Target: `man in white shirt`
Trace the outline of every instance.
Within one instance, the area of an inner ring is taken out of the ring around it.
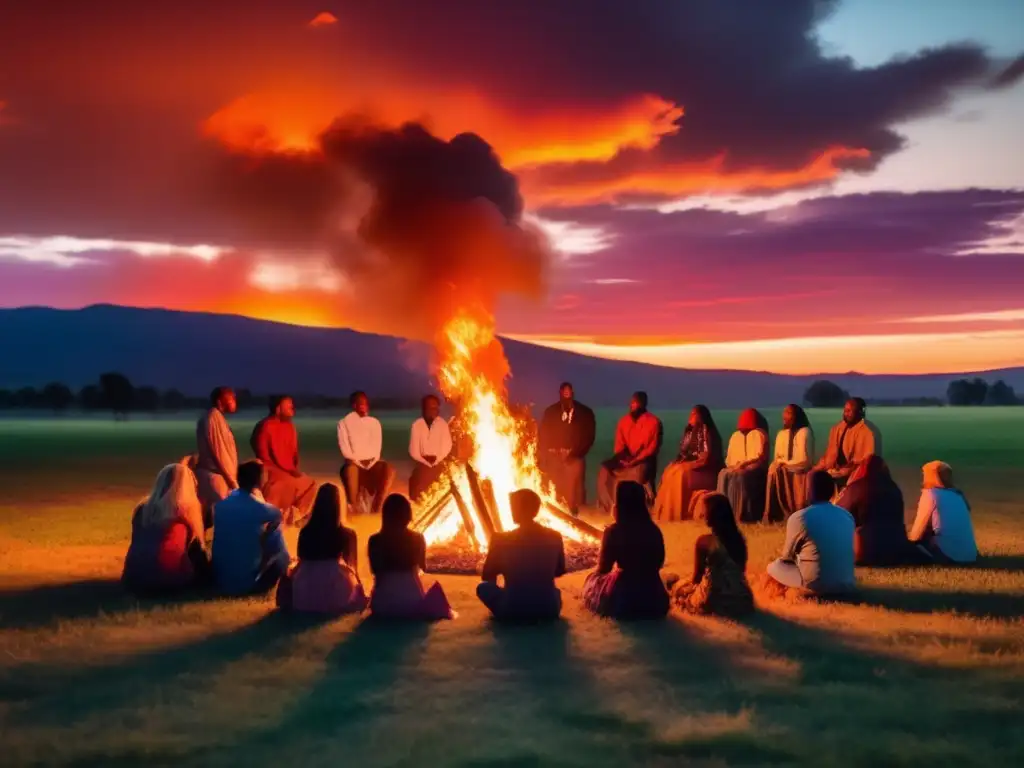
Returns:
[[[417,501],[442,475],[444,461],[452,451],[452,440],[448,424],[440,415],[440,399],[433,395],[427,395],[422,402],[422,416],[412,424],[410,435],[409,453],[414,462],[413,470],[409,479],[409,495],[411,500]]]
[[[367,395],[362,392],[356,392],[351,397],[352,411],[338,423],[338,444],[344,460],[340,473],[350,509],[355,510],[360,499],[360,492],[364,492],[372,501],[370,511],[378,514],[394,479],[394,471],[387,462],[381,460],[382,442],[382,430],[380,422],[369,414],[370,404]]]

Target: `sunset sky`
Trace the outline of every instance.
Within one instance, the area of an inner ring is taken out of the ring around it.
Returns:
[[[1019,0],[555,0],[183,0],[173,3],[56,0],[48,3],[6,3],[0,10],[0,306],[44,305],[67,308],[103,303],[235,313],[295,323],[382,330],[355,306],[351,276],[310,240],[271,236],[229,214],[214,170],[229,157],[248,163],[316,163],[320,135],[338,118],[356,114],[385,127],[417,120],[442,139],[477,133],[517,177],[529,224],[547,232],[555,249],[541,297],[502,299],[496,314],[502,334],[588,354],[683,367],[808,372],[952,372],[1024,365],[1024,4]]]

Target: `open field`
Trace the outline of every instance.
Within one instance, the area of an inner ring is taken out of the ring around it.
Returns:
[[[493,627],[473,596],[473,578],[442,577],[459,619],[427,627],[374,626],[355,617],[326,623],[297,622],[275,615],[270,600],[139,601],[124,594],[117,583],[133,506],[162,464],[192,450],[192,420],[0,420],[0,736],[4,764],[234,764],[540,766],[661,765],[1022,765],[1024,757],[1024,408],[1010,409],[874,409],[869,416],[883,429],[885,451],[912,510],[922,462],[946,459],[972,502],[984,562],[975,568],[862,569],[863,605],[771,604],[746,623],[674,616],[663,624],[621,626],[582,613],[576,600],[585,574],[565,577],[566,621],[551,628]],[[338,469],[333,417],[300,419],[305,468],[326,480]],[[688,572],[698,526],[684,522],[665,526],[670,570]],[[747,530],[753,572],[759,572],[781,545],[782,530],[754,527]],[[403,457],[410,414],[384,414],[386,454],[397,461]],[[616,413],[600,412],[595,464],[609,448]],[[665,414],[668,451],[679,437],[684,413]],[[232,419],[243,456],[253,417]],[[838,413],[811,413],[819,442]],[[363,546],[376,520],[355,520]],[[726,434],[737,414],[715,412]]]

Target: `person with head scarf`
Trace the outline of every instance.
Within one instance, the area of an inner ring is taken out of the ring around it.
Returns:
[[[835,481],[837,489],[841,490],[847,483],[852,472],[871,455],[883,456],[881,434],[877,427],[866,418],[866,403],[861,397],[851,398],[845,402],[842,420],[830,430],[826,452],[815,468],[828,471]]]
[[[636,482],[620,482],[616,490],[615,521],[603,532],[598,568],[586,577],[583,590],[583,604],[597,615],[624,620],[658,618],[665,617],[669,608],[668,595],[659,574],[665,560],[665,545],[661,531],[651,518],[643,487]]]
[[[598,504],[604,510],[609,513],[614,506],[615,488],[618,483],[624,481],[634,481],[644,486],[649,498],[653,498],[655,481],[657,473],[657,462],[663,439],[662,421],[648,411],[648,397],[645,392],[639,391],[632,394],[629,412],[619,420],[616,430],[614,444],[614,455],[602,463],[598,478]]]
[[[662,476],[653,514],[658,521],[688,520],[693,518],[693,502],[697,491],[712,491],[716,489],[718,476],[723,466],[722,441],[709,409],[703,405],[697,405],[691,411],[687,425],[684,430],[676,460],[666,468]]]
[[[511,513],[517,527],[509,531],[495,533],[490,542],[477,591],[478,597],[496,619],[504,621],[544,621],[557,619],[561,610],[561,594],[554,581],[566,573],[564,545],[561,534],[536,522],[541,506],[540,497],[532,490],[522,489],[510,494]],[[498,584],[499,577],[505,582],[502,586]]]
[[[971,516],[970,506],[964,494],[954,486],[952,468],[942,461],[933,461],[923,466],[923,486],[914,523],[908,538],[932,559],[938,562],[965,564],[975,562],[979,556]]]
[[[881,457],[872,455],[851,474],[849,482],[836,501],[836,505],[849,511],[855,522],[854,548],[856,565],[869,566],[889,566],[912,563],[918,560],[907,539],[904,521],[904,503],[903,494],[893,479],[885,462]]]
[[[132,518],[132,536],[124,564],[122,581],[132,592],[141,593],[174,591],[209,581],[210,571],[209,558],[205,547],[202,507],[197,494],[198,486],[196,477],[185,463],[166,465],[159,473],[149,497],[135,508]]]
[[[305,522],[314,500],[317,486],[314,480],[299,470],[299,449],[298,434],[294,424],[295,406],[293,398],[288,395],[275,395],[269,399],[269,414],[255,425],[249,441],[255,456],[262,461],[266,472],[266,482],[261,490],[265,500],[281,510],[286,524],[300,526]]]
[[[380,531],[369,538],[368,553],[370,568],[375,580],[369,603],[371,615],[380,618],[419,621],[431,621],[456,618],[439,581],[425,589],[420,576],[426,567],[426,543],[422,534],[411,530],[412,508],[409,499],[400,494],[391,494],[383,501]]]
[[[277,593],[277,606],[284,610],[335,615],[360,612],[366,608],[367,600],[358,575],[357,538],[356,532],[344,525],[345,498],[340,488],[331,482],[319,486],[309,519],[300,532],[298,540],[298,562],[280,582]]]
[[[718,492],[726,495],[739,522],[751,523],[760,521],[764,515],[766,485],[769,460],[768,454],[769,432],[767,421],[758,410],[751,408],[743,411],[739,417],[736,430],[730,438],[725,460],[725,466],[719,473],[717,487]]]
[[[783,410],[783,428],[777,436],[775,443],[774,458],[768,469],[766,488],[766,497],[763,518],[764,523],[781,522],[806,505],[807,476],[813,464],[814,452],[814,434],[805,411],[799,405],[790,404]]]
[[[702,535],[695,542],[693,575],[689,581],[676,581],[672,587],[672,600],[678,608],[688,613],[736,617],[749,614],[754,610],[753,595],[745,574],[748,555],[746,542],[736,523],[736,518],[727,497],[721,493],[714,492],[702,495],[696,515],[705,522],[710,532]]]

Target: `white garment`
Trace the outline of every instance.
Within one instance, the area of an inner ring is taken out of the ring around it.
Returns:
[[[963,496],[958,491],[942,488],[927,488],[922,490],[914,528],[918,528],[917,521],[928,520],[934,535],[934,543],[943,554],[956,563],[972,563],[976,561],[978,552],[969,509]]]
[[[793,457],[788,460],[790,430],[784,429],[778,433],[775,443],[774,461],[781,464],[798,469],[803,468],[810,468],[814,459],[814,439],[813,432],[807,427],[801,427],[796,433],[793,440]]]
[[[727,451],[726,462],[726,468],[734,468],[747,461],[752,461],[764,456],[766,449],[764,433],[759,430],[751,430],[745,435],[739,431],[734,432],[730,438]]]
[[[426,466],[435,466],[448,456],[452,449],[452,441],[448,424],[444,419],[438,416],[429,427],[423,417],[418,419],[412,424],[410,435],[409,454],[413,460]],[[431,464],[423,457],[430,456],[435,457],[435,461]]]
[[[373,464],[380,460],[382,448],[382,428],[379,420],[371,416],[363,417],[353,411],[339,421],[337,430],[339,447],[344,458],[350,461],[358,463],[369,461]]]

